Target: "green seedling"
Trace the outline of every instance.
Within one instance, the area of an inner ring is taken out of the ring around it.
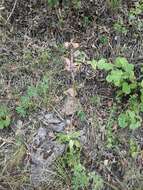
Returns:
[[[0,129],[3,129],[9,127],[11,120],[9,112],[7,107],[5,106],[0,106]]]
[[[32,85],[28,87],[27,92],[26,90],[26,95],[22,96],[20,99],[19,105],[16,108],[17,113],[21,115],[23,117],[25,117],[27,115],[28,111],[35,109],[37,106],[37,102],[36,104],[37,100],[38,100],[42,98],[44,102],[47,98],[47,94],[49,86],[48,83],[48,79],[45,75],[45,77],[43,77],[42,81],[41,81],[35,86]]]
[[[139,151],[139,147],[136,141],[132,139],[131,138],[129,142],[130,148],[129,146],[130,150],[129,151],[132,157],[132,158],[136,158],[136,156],[137,156]]]
[[[69,180],[70,178],[71,188],[74,190],[84,189],[88,189],[89,185],[93,184],[92,185],[92,189],[95,190],[100,190],[103,186],[103,181],[101,177],[94,172],[89,172],[81,162],[80,158],[81,156],[81,145],[78,139],[79,139],[79,135],[80,136],[78,132],[73,132],[75,133],[63,134],[62,133],[57,135],[58,140],[62,143],[66,143],[67,145],[67,150],[63,157],[60,160],[60,167],[58,164],[58,171],[56,172],[61,173],[62,177],[63,175],[64,180],[67,179],[67,176]],[[66,174],[65,167],[65,165],[68,169],[68,175]]]
[[[121,22],[116,22],[113,27],[116,32],[121,33],[126,35],[128,31],[124,24]]]

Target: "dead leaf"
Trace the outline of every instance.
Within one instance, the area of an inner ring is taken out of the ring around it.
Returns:
[[[71,43],[74,49],[80,48],[79,47],[79,43],[75,43],[73,42]]]
[[[71,62],[72,61],[68,58],[64,57],[65,69],[66,70],[70,72],[76,72],[77,69],[75,64]]]
[[[63,110],[62,110],[64,114],[68,115],[72,115],[77,111],[79,103],[77,98],[76,97],[77,93],[75,89],[73,88],[69,88],[68,90],[64,92],[66,95],[67,96],[65,102]]]
[[[68,116],[72,115],[77,111],[78,111],[79,106],[79,102],[77,98],[71,96],[67,96],[66,100],[65,101],[64,106],[62,110],[62,113]]]
[[[64,46],[67,50],[69,47],[73,47],[75,49],[79,48],[79,43],[74,42],[70,41],[72,42],[66,42],[65,41]]]
[[[107,159],[105,160],[104,161],[104,165],[107,166],[109,162]]]
[[[106,102],[108,103],[108,107],[111,107],[113,102],[111,101]]]
[[[68,90],[64,92],[67,96],[75,97],[77,94],[76,90],[73,88],[69,88]]]
[[[67,50],[70,46],[72,44],[69,42],[65,42],[64,45],[64,46]]]

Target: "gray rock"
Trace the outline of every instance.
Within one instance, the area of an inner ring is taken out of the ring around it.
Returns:
[[[54,125],[50,128],[55,132],[60,132],[64,131],[65,127],[65,123],[63,122],[60,123],[56,125]]]
[[[54,140],[49,138],[47,130],[44,128],[39,128],[36,136],[34,137],[33,142],[31,149],[31,181],[34,186],[35,187],[39,187],[41,183],[50,181],[52,176],[53,176],[54,172],[52,168],[56,159],[63,154],[65,149],[65,145],[58,142]],[[36,146],[37,144],[37,142],[39,142],[38,146]],[[35,143],[36,140],[36,145]],[[62,128],[62,125],[61,126]]]
[[[45,115],[45,121],[46,119],[48,123],[51,124],[57,124],[61,122],[61,120],[55,117],[53,117],[55,116],[51,113]]]

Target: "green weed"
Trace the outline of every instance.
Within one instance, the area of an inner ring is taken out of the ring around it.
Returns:
[[[73,169],[72,185],[72,186],[74,190],[78,190],[80,188],[87,188],[89,181],[89,180],[86,169],[85,168],[82,164],[78,163],[80,164],[76,164]]]
[[[129,146],[129,151],[132,157],[132,158],[136,158],[136,156],[137,156],[139,151],[139,147],[137,143],[134,139],[130,139],[129,144],[130,148]]]
[[[99,38],[100,43],[104,45],[108,44],[108,40],[107,36],[104,35]]]
[[[121,20],[117,22],[113,25],[114,30],[119,33],[125,34],[126,35],[128,31],[128,30],[124,24],[122,20]]]
[[[7,128],[10,124],[11,120],[9,111],[7,107],[3,105],[1,106],[0,107],[0,129]]]
[[[116,140],[115,136],[113,132],[113,127],[115,120],[114,121],[115,116],[116,108],[117,107],[113,106],[110,111],[110,114],[106,124],[107,137],[105,138],[107,138],[106,142],[106,146],[109,148],[111,148],[115,146],[117,141]]]
[[[80,110],[77,112],[77,115],[81,122],[84,121],[85,121],[86,117],[86,115],[84,111]]]
[[[128,106],[126,106],[126,110],[120,114],[118,119],[119,125],[122,128],[129,126],[130,129],[135,129],[141,126],[142,120],[140,116],[140,114],[143,110],[143,81],[138,81],[135,75],[135,69],[133,64],[128,63],[127,59],[123,57],[117,57],[114,62],[115,63],[108,63],[106,59],[101,59],[98,61],[93,59],[90,63],[93,69],[97,68],[101,70],[105,70],[108,73],[106,79],[107,82],[112,84],[113,85],[117,88],[117,98],[121,97],[121,99],[126,96],[129,96],[128,101]]]
[[[102,179],[99,175],[94,172],[89,172],[84,166],[81,162],[80,158],[81,156],[81,145],[78,139],[79,137],[79,133],[77,132],[73,132],[75,133],[63,134],[58,134],[58,136],[57,136],[60,141],[60,142],[68,144],[67,145],[67,150],[65,154],[60,160],[60,166],[57,167],[59,168],[57,172],[62,174],[63,178],[64,179],[68,179],[69,182],[73,190],[86,189],[88,189],[89,185],[92,185],[92,189],[95,190],[101,190],[104,184]],[[65,168],[67,168],[69,172],[67,173]]]
[[[136,1],[134,8],[131,8],[130,12],[129,13],[130,16],[136,16],[140,15],[143,11],[143,1],[141,0],[137,2]]]
[[[136,2],[134,7],[130,9],[129,14],[128,20],[129,20],[130,25],[135,27],[138,31],[142,31],[143,29],[143,25],[142,18],[140,18],[140,16],[143,12],[143,2],[142,0],[137,2]]]
[[[28,87],[27,92],[26,90],[26,95],[22,96],[21,96],[19,104],[16,108],[17,113],[21,115],[23,117],[25,117],[28,112],[29,111],[35,109],[37,107],[39,99],[40,100],[46,102],[48,96],[47,95],[48,90],[49,86],[48,83],[48,79],[45,75],[45,77],[43,77],[42,81],[41,81],[35,86],[32,85]]]

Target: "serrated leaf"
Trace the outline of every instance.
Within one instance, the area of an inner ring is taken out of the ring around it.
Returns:
[[[115,65],[119,68],[125,69],[123,70],[127,72],[129,73],[134,70],[134,65],[133,64],[129,64],[127,59],[123,57],[117,57],[115,61]]]
[[[126,64],[128,64],[128,62],[126,58],[122,57],[117,57],[115,60],[115,65],[119,68],[125,67],[123,66]]]
[[[127,127],[128,123],[128,117],[126,113],[121,113],[118,118],[118,122],[120,127],[123,128]]]
[[[140,127],[141,125],[141,123],[139,122],[135,122],[137,123],[131,123],[129,126],[129,128],[133,130],[134,129],[136,129]]]
[[[120,87],[121,83],[122,75],[123,77],[123,72],[120,70],[115,70],[111,71],[111,75],[110,73],[106,78],[107,82],[111,82],[115,84],[115,86],[116,86]]]
[[[130,123],[129,128],[132,129],[136,129],[140,127],[141,126],[141,122],[142,120],[138,113],[133,112],[135,111],[128,110],[127,112],[129,116]]]
[[[131,83],[130,86],[131,89],[136,89],[137,87],[137,83],[135,82],[133,83]]]
[[[122,85],[122,91],[126,94],[130,94],[131,92],[130,85],[126,82],[125,81]]]
[[[99,70],[100,69],[103,70],[108,71],[113,69],[113,64],[109,63],[108,64],[106,59],[101,59],[97,62],[97,66]]]

